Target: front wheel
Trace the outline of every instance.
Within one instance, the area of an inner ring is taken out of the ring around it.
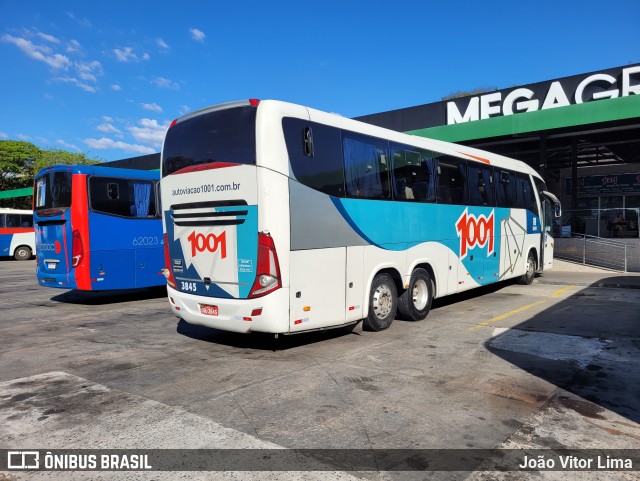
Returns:
[[[31,249],[27,246],[20,246],[15,250],[14,254],[14,258],[19,261],[22,261],[31,259],[32,255],[32,253]]]
[[[533,252],[529,252],[526,268],[526,272],[518,279],[518,283],[524,285],[531,285],[533,282],[535,276],[535,272],[537,268],[537,263],[536,258]]]
[[[397,292],[395,284],[391,276],[387,274],[383,273],[377,275],[374,279],[372,283],[369,301],[369,310],[368,315],[363,321],[363,329],[370,331],[381,331],[387,329],[391,324],[395,317],[397,309]]]
[[[433,295],[433,282],[429,272],[421,268],[417,268],[412,273],[409,286],[399,297],[398,304],[398,308],[400,315],[404,320],[413,321],[419,321],[426,318],[431,306]]]

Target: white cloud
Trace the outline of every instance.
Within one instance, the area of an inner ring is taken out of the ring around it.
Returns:
[[[25,134],[17,134],[17,136],[15,136],[21,140],[26,141],[32,140],[31,139],[31,137]]]
[[[159,149],[162,145],[166,131],[170,124],[168,120],[161,124],[157,121],[152,119],[144,118],[138,121],[140,126],[136,126],[128,127],[128,130],[137,141],[146,144],[151,145]]]
[[[119,85],[117,84],[113,84],[109,87],[113,90],[116,91],[121,91],[122,89],[123,88]]]
[[[85,81],[97,82],[97,76],[102,76],[104,73],[102,66],[100,62],[95,60],[90,62],[76,62],[75,65],[77,71],[80,78]]]
[[[159,113],[163,111],[162,107],[160,106],[156,103],[150,103],[152,104],[146,103],[142,103],[141,106],[146,110],[157,112]]]
[[[112,122],[114,119],[112,117],[108,116],[102,116],[102,119],[106,122]]]
[[[61,139],[57,139],[59,140],[56,140],[56,144],[60,145],[65,148],[74,150],[78,152],[82,151],[81,150],[79,147],[73,144],[68,143]]]
[[[157,77],[151,82],[153,83],[159,88],[177,90],[179,89],[179,85],[175,82],[169,79],[162,77]]]
[[[98,125],[96,128],[96,130],[107,133],[110,133],[121,134],[122,132],[111,124],[107,122],[106,123]]]
[[[122,49],[114,49],[113,52],[117,60],[121,62],[138,62],[148,60],[151,58],[147,53],[143,53],[142,56],[139,56],[134,52],[132,47],[125,47]]]
[[[60,40],[54,36],[46,34],[41,32],[38,32],[35,34],[44,40],[55,44],[60,44]]]
[[[205,33],[200,30],[196,28],[190,28],[189,30],[191,34],[193,40],[200,43],[204,42],[205,37]]]
[[[185,105],[181,105],[179,108],[179,111],[180,115],[184,115],[192,110],[189,106]]]
[[[72,53],[80,52],[82,50],[82,46],[81,45],[77,40],[73,39],[68,44],[66,50],[67,52]]]
[[[87,92],[93,93],[97,92],[97,88],[93,86],[87,84],[81,81],[74,77],[55,77],[53,80],[58,82],[71,84]]]
[[[84,18],[77,18],[73,12],[68,11],[64,13],[66,13],[68,17],[74,20],[84,27],[89,28],[93,26],[91,22],[88,19]]]
[[[98,139],[90,138],[84,139],[85,144],[89,146],[90,148],[98,150],[116,149],[125,150],[123,151],[143,154],[151,154],[157,152],[153,148],[142,145],[128,143],[120,141],[115,141],[105,137]]]
[[[159,39],[156,39],[156,43],[160,48],[165,49],[170,49],[169,45],[161,38],[157,38]]]
[[[53,82],[68,83],[88,92],[95,93],[98,89],[90,83],[97,83],[99,77],[104,75],[103,67],[99,61],[73,61],[67,56],[57,52],[49,45],[33,43],[32,39],[39,38],[54,46],[54,48],[63,48],[59,39],[53,36],[40,32],[36,32],[26,29],[23,36],[31,38],[16,37],[8,34],[1,35],[0,41],[13,44],[29,57],[45,63],[53,69]],[[67,52],[77,52],[81,47],[77,41],[73,40],[67,46]],[[60,75],[60,71],[69,71],[73,67],[76,75]]]
[[[50,47],[42,45],[37,45],[24,38],[16,37],[5,33],[0,39],[1,41],[14,44],[24,53],[31,58],[45,63],[55,70],[66,70],[71,66],[71,62],[68,57],[58,53],[54,54]]]
[[[9,138],[9,135],[8,134],[4,132],[0,132],[0,138],[7,139]]]

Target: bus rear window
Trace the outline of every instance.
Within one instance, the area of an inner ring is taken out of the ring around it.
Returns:
[[[35,191],[34,210],[57,209],[64,209],[71,206],[71,183],[72,176],[71,172],[48,172],[39,177],[35,181]]]
[[[163,177],[188,167],[215,162],[220,162],[244,164],[255,164],[256,160],[255,133],[256,108],[250,106],[211,111],[175,124],[167,132],[163,149],[162,172]]]

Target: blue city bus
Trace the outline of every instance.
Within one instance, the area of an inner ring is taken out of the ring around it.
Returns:
[[[34,225],[35,229],[38,283],[43,286],[87,291],[140,288],[167,285],[162,272],[164,265],[162,228],[159,205],[159,172],[98,166],[77,166],[59,165],[45,168],[38,173],[34,182]]]

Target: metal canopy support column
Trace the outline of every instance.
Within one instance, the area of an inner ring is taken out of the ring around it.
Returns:
[[[575,232],[577,227],[577,218],[576,211],[578,207],[577,197],[578,187],[578,180],[577,167],[578,163],[577,152],[577,139],[575,136],[571,138],[571,157],[572,179],[571,206],[573,213],[571,220],[571,226],[572,232]]]
[[[540,140],[539,147],[540,151],[539,158],[539,166],[538,170],[541,176],[546,180],[545,176],[547,168],[546,162],[547,162],[546,156],[547,144],[547,133],[543,131],[540,135]]]

